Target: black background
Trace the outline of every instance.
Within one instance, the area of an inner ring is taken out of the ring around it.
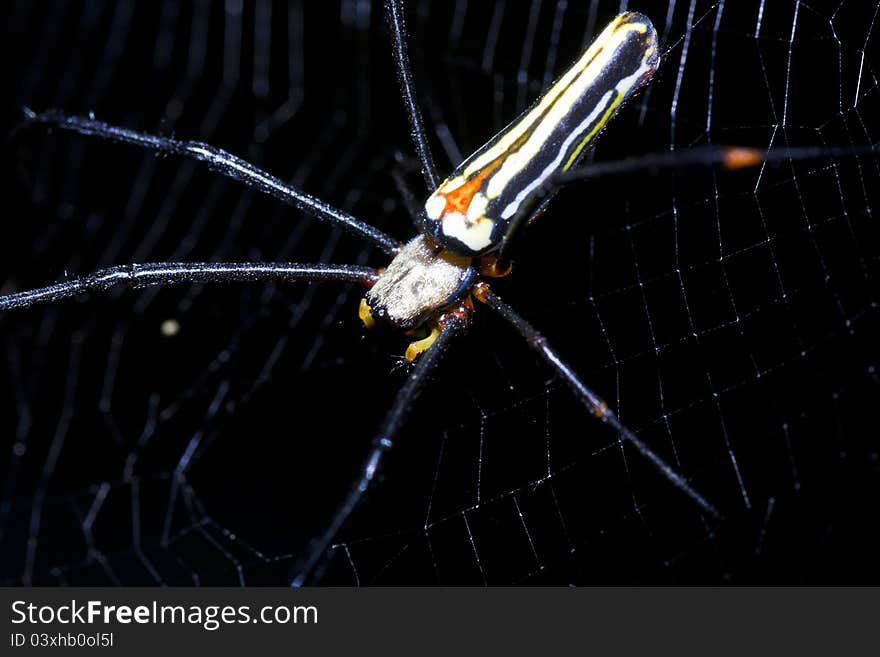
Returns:
[[[496,285],[500,293],[543,331],[624,420],[723,510],[723,521],[710,521],[631,450],[586,415],[508,328],[484,312],[424,393],[379,486],[345,527],[323,581],[335,584],[495,584],[876,582],[878,482],[877,379],[877,158],[827,158],[768,168],[755,194],[756,172],[720,173],[705,169],[595,181],[563,191],[530,235],[514,275]],[[406,341],[383,330],[366,336],[356,318],[357,290],[256,287],[123,292],[0,317],[5,366],[0,377],[1,581],[8,583],[135,584],[282,584],[306,542],[321,529],[349,484],[404,373],[399,360]],[[203,169],[120,146],[28,127],[11,135],[23,105],[86,113],[130,128],[208,140],[403,238],[411,229],[389,174],[396,152],[411,153],[378,3],[271,4],[271,51],[255,48],[254,27],[265,4],[180,3],[141,3],[24,3],[7,10],[7,204],[0,258],[4,292],[35,286],[112,263],[168,259],[184,243],[184,259],[382,261],[382,257],[270,200],[250,195]],[[628,106],[602,139],[596,157],[602,160],[701,143],[844,146],[878,140],[877,46],[869,27],[876,2],[800,4],[791,45],[795,3],[678,3],[667,25],[666,7],[629,5],[653,16],[669,50],[650,92]],[[619,2],[571,3],[563,15],[556,64],[546,60],[559,3],[498,3],[408,2],[415,73],[441,170],[455,165],[442,147],[445,128],[466,154],[499,129],[580,51],[585,31],[612,18]],[[496,8],[504,7],[497,45],[485,52]],[[170,317],[180,321],[180,335],[162,338],[159,325]],[[188,446],[195,449],[183,479],[173,474]],[[188,75],[201,43],[205,26],[204,66]],[[275,125],[270,118],[286,105],[298,111]],[[531,43],[527,75],[517,75]],[[264,78],[255,62],[272,61]]]

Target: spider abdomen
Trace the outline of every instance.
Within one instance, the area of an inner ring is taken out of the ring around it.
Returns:
[[[567,170],[577,162],[587,145],[591,143],[624,102],[653,76],[659,61],[657,34],[650,20],[639,12],[625,12],[616,17],[572,66],[527,110],[461,164],[428,198],[421,218],[423,230],[442,248],[464,255],[478,256],[498,249],[521,209],[528,212],[530,200],[550,183],[553,175]]]

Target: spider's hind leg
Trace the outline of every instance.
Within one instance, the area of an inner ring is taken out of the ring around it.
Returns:
[[[396,239],[321,200],[295,188],[256,166],[223,150],[202,142],[186,141],[144,133],[105,123],[91,117],[67,116],[59,110],[48,110],[39,114],[26,107],[23,124],[40,124],[88,136],[132,145],[156,153],[176,155],[207,164],[209,168],[250,188],[262,192],[297,208],[316,219],[341,227],[355,235],[367,240],[389,255],[395,255],[402,246]]]
[[[584,383],[551,346],[545,337],[514,310],[504,302],[485,284],[478,284],[474,290],[474,298],[483,303],[508,322],[525,338],[529,345],[565,382],[591,414],[614,429],[621,440],[631,445],[662,474],[667,481],[681,491],[704,511],[716,519],[720,517],[719,511],[680,474],[657,454],[640,438],[622,422],[604,400]]]

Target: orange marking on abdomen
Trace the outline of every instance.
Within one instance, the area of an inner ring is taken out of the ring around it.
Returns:
[[[501,159],[496,159],[480,171],[464,184],[448,193],[443,194],[446,204],[443,212],[457,212],[463,215],[467,215],[467,210],[474,195],[482,186],[484,181],[493,171],[499,167],[501,163]]]

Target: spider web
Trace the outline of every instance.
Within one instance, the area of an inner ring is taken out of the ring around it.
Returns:
[[[720,522],[710,519],[582,409],[509,328],[479,309],[474,325],[423,393],[377,487],[342,530],[322,582],[337,584],[570,584],[652,582],[877,582],[875,513],[880,499],[876,405],[878,394],[878,160],[876,156],[826,157],[732,173],[702,169],[597,180],[563,190],[531,232],[513,276],[495,285],[507,301],[532,321],[635,431],[723,511]],[[366,336],[356,318],[358,290],[329,286],[267,285],[126,291],[0,316],[3,363],[0,375],[0,581],[9,584],[280,584],[345,493],[404,374],[402,338],[380,330]],[[22,3],[5,10],[10,57],[6,135],[19,122],[21,106],[56,107],[141,130],[206,141],[240,155],[401,238],[412,231],[389,171],[401,166],[420,195],[378,2],[161,2]],[[597,160],[702,144],[844,147],[877,142],[880,131],[878,0],[661,2],[535,0],[486,2],[407,2],[414,70],[438,164],[444,172],[515,116],[620,9],[638,9],[651,15],[665,44],[661,70],[651,87],[620,114],[596,148]],[[0,278],[5,293],[114,264],[166,260],[270,260],[384,263],[380,253],[197,166],[79,137],[27,128],[6,142],[7,196]]]

